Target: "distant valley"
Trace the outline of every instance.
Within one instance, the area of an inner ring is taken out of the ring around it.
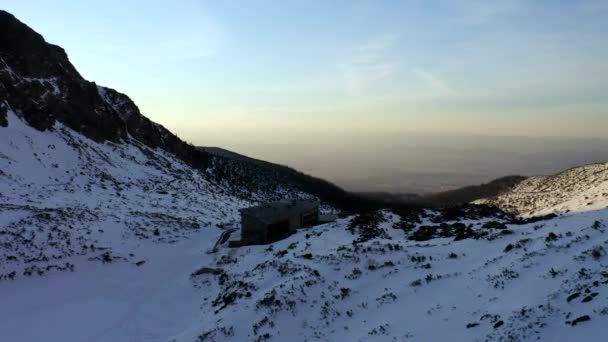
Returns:
[[[426,194],[451,190],[465,186],[482,184],[509,175],[519,175],[528,176],[553,174],[572,167],[608,160],[608,139],[529,137],[507,137],[443,135],[413,135],[387,136],[380,139],[372,133],[362,133],[358,141],[337,141],[336,144],[348,144],[343,149],[324,142],[318,145],[310,143],[300,145],[264,144],[253,142],[246,145],[238,144],[222,145],[227,149],[260,159],[291,166],[303,172],[329,180],[347,190],[358,192],[383,192],[411,194]]]

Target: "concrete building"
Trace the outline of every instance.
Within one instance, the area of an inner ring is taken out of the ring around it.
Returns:
[[[285,200],[253,207],[241,209],[241,241],[231,241],[229,245],[234,247],[245,245],[270,243],[281,239],[292,234],[299,228],[308,227],[318,224],[319,220],[319,205],[317,202],[308,200]]]

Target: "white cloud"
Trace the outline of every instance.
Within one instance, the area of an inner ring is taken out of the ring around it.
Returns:
[[[183,60],[210,57],[218,53],[224,43],[225,37],[225,32],[216,20],[202,11],[197,13],[197,20],[188,21],[173,25],[167,28],[159,44],[165,54],[174,59]]]
[[[447,82],[436,75],[426,70],[419,68],[415,68],[412,70],[416,77],[416,78],[424,83],[432,89],[436,91],[441,95],[458,95],[459,93],[457,90],[450,86]]]
[[[530,2],[522,0],[462,0],[460,4],[464,13],[464,21],[469,24],[482,24],[498,17],[510,15],[521,12],[530,6]]]
[[[390,50],[400,38],[399,34],[391,33],[377,36],[355,48],[351,56],[344,62],[336,65],[344,78],[346,91],[350,96],[365,90],[373,84],[387,78],[398,70],[400,65],[389,57]]]
[[[400,34],[394,33],[389,33],[391,34],[386,34],[378,36],[374,38],[370,41],[358,47],[357,50],[363,52],[378,52],[386,49],[390,47],[400,38]]]

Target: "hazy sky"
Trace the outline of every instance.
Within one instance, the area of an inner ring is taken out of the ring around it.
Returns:
[[[128,94],[146,115],[194,144],[224,146],[282,162],[293,159],[288,148],[273,150],[273,145],[306,145],[310,154],[327,146],[346,145],[363,140],[381,141],[384,147],[401,143],[400,137],[424,134],[515,136],[602,137],[608,134],[608,0],[477,0],[243,1],[161,1],[1,0],[1,6],[44,35],[47,40],[64,47],[72,61],[85,78]]]

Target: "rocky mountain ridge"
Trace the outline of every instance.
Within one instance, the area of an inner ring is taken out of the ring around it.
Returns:
[[[184,141],[162,126],[150,120],[142,114],[137,106],[128,96],[113,89],[95,84],[84,79],[70,62],[66,53],[61,47],[47,43],[42,36],[7,12],[0,10],[0,88],[0,127],[7,127],[7,117],[10,110],[32,127],[42,131],[54,129],[57,122],[99,143],[125,144],[136,141],[152,149],[162,149],[196,169],[205,172],[207,177],[230,187],[241,196],[247,196],[249,192],[262,191],[271,192],[275,189],[289,187],[295,192],[307,192],[335,206],[352,209],[378,205],[364,200],[326,181],[291,170],[288,177],[275,172],[263,178],[258,176],[260,169],[258,165],[251,165],[215,154],[211,154]]]
[[[66,126],[98,142],[110,141],[116,143],[127,141],[129,136],[152,148],[159,147],[196,167],[203,168],[209,159],[207,155],[184,142],[163,127],[152,122],[141,114],[138,108],[127,96],[109,88],[99,86],[84,79],[70,62],[66,53],[61,47],[47,43],[42,36],[7,12],[0,10],[0,89],[0,116],[5,127],[8,109],[15,112],[34,128],[41,130],[53,129],[55,122],[59,121]]]
[[[608,198],[608,163],[600,163],[575,167],[555,175],[530,177],[522,181],[511,189],[497,196],[476,202],[481,203],[495,205],[506,211],[524,216],[545,215],[551,213],[560,213],[590,211],[606,208],[606,202]]]

